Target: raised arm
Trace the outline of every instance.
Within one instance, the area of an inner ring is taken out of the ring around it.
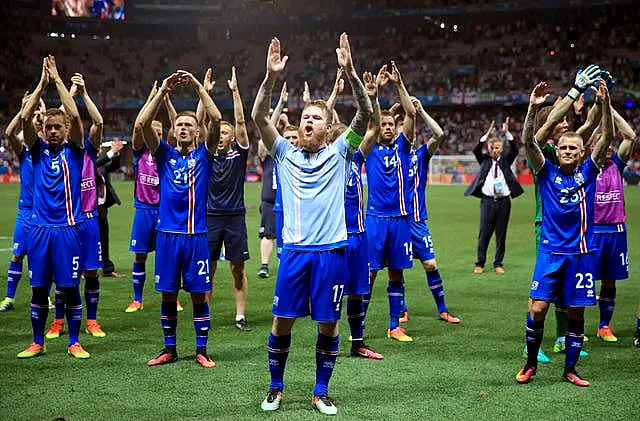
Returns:
[[[165,106],[169,120],[169,127],[167,131],[166,139],[169,144],[176,144],[174,132],[174,127],[175,121],[177,117],[177,112],[171,100],[170,94],[168,93],[164,98],[163,102]]]
[[[95,149],[100,150],[103,137],[103,118],[97,107],[90,97],[86,88],[86,84],[84,80],[83,75],[79,73],[75,73],[71,80],[73,83],[72,90],[75,85],[75,92],[82,97],[92,122],[89,133],[89,138],[91,143]]]
[[[303,95],[303,101],[305,109],[309,104],[310,104],[312,100],[309,86],[307,81],[304,82]]]
[[[206,145],[207,149],[211,154],[215,153],[219,139],[219,128],[222,117],[221,113],[205,88],[192,74],[183,70],[178,70],[181,79],[191,85],[196,91],[204,108],[206,117],[210,122],[206,139]],[[211,132],[212,126],[217,134]],[[200,137],[202,140],[202,133]]]
[[[15,154],[19,154],[23,147],[22,141],[19,135],[21,124],[21,112],[24,107],[29,99],[29,95],[28,90],[23,97],[21,104],[21,108],[18,113],[14,116],[7,126],[5,130],[5,136],[11,149],[12,149]]]
[[[280,42],[277,38],[273,38],[269,44],[267,56],[267,70],[266,75],[258,91],[251,114],[266,148],[270,151],[273,147],[274,143],[278,136],[278,133],[274,124],[269,117],[269,110],[271,103],[271,94],[278,75],[284,68],[288,59],[288,56],[281,57]]]
[[[535,139],[539,141],[545,141],[551,137],[555,127],[564,117],[572,106],[572,105],[588,87],[594,84],[598,77],[600,70],[598,66],[594,65],[590,65],[583,71],[577,73],[574,85],[563,99],[557,104],[554,107],[543,126],[539,128],[535,135]]]
[[[198,101],[198,104],[196,112],[196,116],[199,126],[201,137],[208,138],[208,118],[203,105],[201,101]],[[215,81],[213,79],[213,73],[211,68],[207,68],[203,81],[203,85],[208,93],[212,92],[215,85]]]
[[[414,106],[418,115],[420,116],[432,133],[432,136],[427,143],[427,147],[430,155],[433,155],[440,146],[443,140],[444,136],[444,131],[440,126],[424,109],[420,101],[415,97],[411,97]]]
[[[232,92],[234,108],[235,130],[235,137],[238,143],[241,147],[246,148],[249,146],[249,140],[245,120],[242,100],[239,91],[235,66],[232,66],[232,75],[231,80],[228,80],[228,85]]]
[[[334,85],[330,95],[327,101],[327,106],[329,113],[332,117],[334,121],[331,122],[336,123],[334,113],[338,97],[344,90],[344,80],[342,78],[344,71],[342,68],[338,68]]]
[[[631,159],[634,147],[637,140],[637,135],[633,129],[623,117],[611,106],[614,121],[614,125],[621,134],[623,139],[618,150],[618,155],[623,162],[626,162]]]
[[[145,102],[142,107],[139,111],[135,121],[132,136],[132,149],[138,150],[142,148],[144,144],[144,141],[142,131],[142,127],[139,123],[140,118],[148,105],[155,96],[157,92],[157,81],[154,81],[153,86]]]
[[[608,90],[605,83],[602,79],[598,79],[598,84],[599,86],[596,94],[598,98],[602,100],[602,127],[603,135],[594,146],[591,156],[596,165],[600,168],[602,168],[606,160],[607,151],[610,146],[613,139],[614,132],[613,127],[613,116],[610,97]]]
[[[495,129],[495,122],[493,119],[490,124],[489,128],[485,134],[481,137],[472,151],[478,163],[478,164],[482,164],[485,158],[483,151],[484,145],[485,147],[486,142],[491,134]]]
[[[400,101],[405,113],[403,124],[403,131],[408,140],[416,146],[415,125],[416,110],[407,91],[399,71],[394,61],[391,61],[392,71],[389,76],[389,80],[396,85]]]
[[[22,108],[20,113],[20,117],[22,124],[23,135],[25,144],[28,148],[32,148],[36,143],[38,135],[33,124],[33,116],[40,103],[41,96],[49,82],[50,78],[47,66],[47,58],[44,57],[41,77],[37,86]]]
[[[148,104],[144,106],[139,117],[136,122],[136,126],[140,128],[145,143],[153,155],[155,153],[160,144],[160,139],[157,133],[152,127],[152,122],[160,107],[167,93],[180,84],[180,73],[174,73],[163,80],[162,84],[155,95]]]
[[[55,85],[67,118],[69,122],[69,140],[79,148],[84,150],[84,137],[82,121],[77,107],[73,98],[67,89],[58,72],[54,56],[49,55],[46,61],[46,65],[51,79]]]
[[[544,156],[536,139],[533,134],[536,115],[538,110],[544,103],[549,96],[546,92],[548,87],[547,83],[543,81],[537,84],[534,88],[531,94],[528,109],[523,128],[522,140],[526,153],[528,161],[535,174],[544,164]],[[544,139],[546,140],[550,135],[549,133]]]
[[[351,130],[360,136],[364,136],[367,130],[369,120],[373,112],[373,108],[370,100],[365,90],[365,88],[356,71],[353,62],[347,33],[341,33],[339,47],[336,51],[339,66],[344,70],[344,74],[352,89],[352,93],[357,107],[356,114],[350,124]],[[351,145],[355,147],[360,145]]]
[[[601,118],[602,114],[602,105],[600,100],[596,100],[596,101],[589,111],[586,120],[584,124],[578,128],[577,133],[581,135],[584,140],[584,146],[585,150],[590,150],[591,145],[588,141],[600,123]]]
[[[284,109],[284,106],[288,100],[288,96],[287,85],[286,80],[283,84],[280,97],[276,106],[271,116],[271,120],[273,124],[277,127],[278,126],[278,122],[280,118]]]
[[[366,159],[376,143],[380,135],[381,128],[380,127],[381,114],[380,107],[378,100],[378,93],[376,80],[370,72],[365,72],[363,75],[363,80],[366,93],[372,103],[373,113],[369,121],[367,130],[359,147],[365,159]]]
[[[518,155],[519,149],[518,151],[518,146],[516,142],[514,137],[510,131],[510,118],[508,115],[502,125],[502,131],[506,140],[509,142],[509,150],[507,154],[507,161],[509,165],[512,165]]]

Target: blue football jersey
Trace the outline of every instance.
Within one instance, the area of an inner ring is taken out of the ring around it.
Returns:
[[[304,251],[323,251],[348,246],[345,219],[345,206],[344,202],[345,190],[351,160],[355,150],[350,144],[349,139],[359,142],[363,138],[348,128],[335,142],[313,153],[292,146],[285,138],[278,136],[270,152],[277,164],[284,212],[283,235],[284,249]]]
[[[282,201],[282,195],[279,177],[278,174],[278,168],[277,164],[274,159],[273,166],[273,172],[274,176],[273,176],[275,183],[276,187],[275,200],[273,208],[273,212],[283,212]]]
[[[160,202],[157,226],[158,231],[173,233],[190,234],[206,233],[206,209],[207,193],[210,171],[210,155],[204,143],[197,147],[189,153],[184,155],[164,141],[161,141],[159,146],[155,153],[160,182]]]
[[[31,210],[33,207],[33,166],[30,152],[29,152],[24,145],[18,156],[20,167],[20,190],[18,208]]]
[[[536,175],[538,179],[542,212],[541,238],[539,251],[560,254],[582,254],[590,252],[594,249],[593,231],[594,227],[594,207],[596,187],[596,180],[599,170],[590,156],[570,175],[566,175],[556,166],[546,159],[543,166]]]
[[[364,193],[361,172],[364,161],[364,156],[359,148],[354,155],[351,163],[349,176],[345,191],[345,210],[346,226],[348,234],[355,233],[361,233],[365,231],[364,216]]]
[[[387,146],[377,143],[365,161],[369,189],[368,194],[367,214],[374,216],[407,216],[412,212],[411,205],[413,191],[407,187],[410,180],[409,173],[411,165],[411,143],[402,132],[391,145]]]
[[[432,156],[428,149],[427,145],[421,145],[416,151],[412,152],[411,162],[414,164],[410,170],[410,188],[413,192],[412,197],[413,195],[413,217],[415,221],[423,221],[428,219],[428,216],[426,206],[426,190],[428,178],[429,167],[429,163]]]
[[[33,200],[33,223],[37,226],[72,226],[79,222],[82,213],[81,204],[81,185],[84,156],[84,150],[67,141],[61,146],[53,148],[39,137],[31,151],[33,166],[34,185]]]

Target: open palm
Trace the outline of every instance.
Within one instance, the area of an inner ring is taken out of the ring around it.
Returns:
[[[281,57],[281,53],[280,42],[277,38],[273,38],[269,46],[267,58],[267,71],[274,73],[278,73],[282,72],[285,66],[288,59],[288,56]]]

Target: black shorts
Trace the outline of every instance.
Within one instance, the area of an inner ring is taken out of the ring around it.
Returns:
[[[270,202],[263,201],[260,207],[261,219],[261,223],[259,231],[259,238],[267,238],[272,239],[276,237],[276,229],[275,214],[273,210],[274,203]]]
[[[249,259],[247,232],[246,223],[244,214],[240,215],[207,215],[208,243],[211,262],[219,259],[222,246],[224,245],[225,251],[225,259],[232,262],[245,261]]]

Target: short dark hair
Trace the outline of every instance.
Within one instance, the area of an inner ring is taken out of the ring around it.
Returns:
[[[180,111],[176,116],[176,120],[180,117],[185,116],[193,118],[196,122],[197,125],[198,123],[198,121],[197,116],[195,112],[190,110]]]

